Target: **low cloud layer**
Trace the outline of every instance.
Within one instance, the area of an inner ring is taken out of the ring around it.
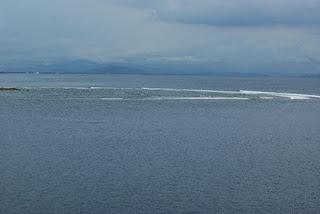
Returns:
[[[320,1],[316,0],[309,0],[305,1],[297,0],[226,0],[223,1],[219,0],[156,0],[152,1],[142,0],[120,0],[121,3],[137,7],[148,8],[154,10],[154,16],[160,19],[168,21],[179,22],[187,24],[198,24],[218,26],[273,26],[277,25],[298,26],[309,26],[320,25]]]
[[[223,1],[209,0],[70,0],[58,0],[54,1],[44,0],[2,0],[0,11],[0,68],[5,66],[24,62],[43,63],[72,59],[87,59],[107,63],[117,62],[134,63],[148,66],[153,69],[161,69],[173,67],[182,70],[186,67],[202,67],[208,70],[214,70],[239,72],[243,71],[314,72],[320,71],[320,20],[320,2],[316,0],[303,1],[273,0],[246,0],[242,1],[230,0]]]

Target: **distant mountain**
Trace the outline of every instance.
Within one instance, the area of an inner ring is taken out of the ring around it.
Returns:
[[[28,73],[62,73],[69,74],[67,73],[80,74],[146,74],[146,72],[130,64],[112,63],[114,64],[105,64],[92,61],[79,59],[80,60],[71,60],[48,64],[44,64],[28,66],[21,68],[12,69],[7,73],[15,73],[19,72]]]
[[[145,74],[147,73],[143,70],[129,65],[119,64],[112,64],[107,66],[95,69],[88,71],[85,73],[103,74]]]
[[[67,60],[48,64],[22,63],[24,62],[0,67],[0,73],[53,73],[76,74],[146,74],[169,75],[206,75],[238,77],[297,77],[320,78],[320,75],[316,69],[311,68],[303,72],[300,72],[299,68],[294,67],[290,64],[286,66],[275,66],[278,68],[274,70],[274,66],[266,64],[263,68],[258,67],[256,68],[248,68],[244,65],[240,66],[232,65],[227,69],[224,64],[207,65],[205,64],[183,64],[177,63],[177,64],[141,62],[135,63],[110,63],[112,64],[101,63],[84,59],[77,59],[73,60]],[[239,71],[235,72],[237,66]]]
[[[80,73],[87,72],[85,71],[96,69],[105,66],[105,64],[103,64],[95,62],[88,60],[82,60],[78,59],[80,60],[71,60],[54,63],[50,64],[46,64],[38,65],[27,68],[24,69],[24,72],[32,72],[49,73],[47,72],[54,73]]]
[[[308,75],[304,75],[301,77],[312,78],[320,78],[320,74],[306,74]]]

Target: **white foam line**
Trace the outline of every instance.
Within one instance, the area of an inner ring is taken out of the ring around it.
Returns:
[[[145,100],[248,100],[249,98],[232,97],[151,97],[149,98],[145,98]]]
[[[274,99],[274,97],[271,97],[263,96],[258,98],[268,100]]]
[[[303,94],[291,93],[286,93],[272,92],[258,91],[254,91],[240,90],[241,95],[242,94],[255,95],[267,95],[279,97],[284,97],[292,99],[305,99],[316,98],[320,98],[320,96],[316,95]]]
[[[152,90],[157,91],[155,90],[168,91],[175,91],[180,92],[184,91],[191,92],[201,92],[214,93],[233,94],[253,95],[266,95],[280,97],[284,97],[292,99],[305,99],[316,98],[320,98],[320,96],[318,95],[301,94],[293,93],[285,93],[275,92],[255,91],[244,90],[234,91],[214,90],[209,90],[203,89],[205,90],[199,89],[182,89],[164,88],[141,88],[144,90]]]
[[[138,99],[130,98],[127,99],[123,98],[99,98],[102,100],[138,100],[151,100],[149,101],[156,100],[248,100],[249,98],[231,97],[149,97],[147,98],[136,98]]]
[[[266,96],[281,97],[283,97],[291,99],[306,99],[315,98],[320,99],[320,95],[301,94],[293,93],[270,92],[266,91],[253,91],[249,90],[229,91],[221,90],[199,89],[187,89],[165,88],[151,88],[147,87],[139,88],[128,88],[106,87],[60,87],[63,89],[105,89],[126,90],[140,90],[161,91],[167,91],[184,92],[215,93],[229,94],[252,95],[266,95],[261,99],[272,99],[270,98],[266,98]],[[52,88],[50,87],[39,87],[42,88]]]
[[[101,98],[101,100],[123,100],[123,98]]]
[[[70,89],[79,90],[87,90],[91,88],[87,87],[54,87],[46,86],[42,86],[40,87],[24,87],[21,89],[30,89],[30,90],[34,89],[32,90],[37,89],[62,89],[66,90]]]
[[[215,90],[199,89],[181,89],[165,88],[147,88],[143,87],[145,88],[140,88],[144,90],[161,91],[168,91],[185,92],[202,92],[217,93],[234,94],[239,94],[239,91],[231,91]]]

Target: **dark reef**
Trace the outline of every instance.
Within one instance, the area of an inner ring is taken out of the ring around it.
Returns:
[[[0,88],[0,91],[17,91],[20,89],[16,88]]]

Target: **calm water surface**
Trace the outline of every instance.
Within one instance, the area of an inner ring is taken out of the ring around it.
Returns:
[[[320,79],[224,78],[197,76],[80,75],[41,75],[1,74],[0,87],[18,87],[23,90],[15,92],[0,92],[0,213],[188,213],[320,213],[320,98],[292,99],[283,96],[246,94],[228,94],[217,92],[169,90],[164,89],[226,90],[231,91],[245,90],[320,95]],[[210,97],[244,98],[246,99],[202,99]],[[155,90],[148,90],[143,88],[162,88]]]

